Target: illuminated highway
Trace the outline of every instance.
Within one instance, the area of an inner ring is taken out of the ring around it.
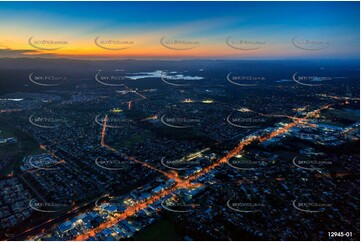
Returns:
[[[84,234],[77,236],[74,240],[85,240],[90,237],[95,235],[98,232],[115,224],[123,219],[133,215],[138,211],[145,208],[149,205],[164,197],[169,194],[178,189],[182,188],[186,188],[190,189],[195,187],[196,185],[191,182],[204,175],[219,166],[226,162],[231,158],[235,156],[241,152],[245,147],[253,142],[257,141],[261,143],[283,133],[287,132],[292,128],[305,121],[309,118],[320,113],[323,109],[327,109],[332,105],[326,105],[309,113],[303,118],[297,118],[295,122],[289,123],[282,127],[264,136],[250,136],[243,140],[232,150],[213,164],[203,169],[199,172],[190,176],[186,179],[182,180],[181,178],[176,179],[176,184],[172,188],[166,189],[159,194],[154,195],[144,202],[142,202],[133,206],[129,206],[123,213],[117,215],[108,221],[102,224],[98,227],[90,230]],[[102,146],[106,147],[116,152],[118,152],[115,149],[108,146],[104,143],[104,139],[106,126],[107,116],[104,120],[104,124],[102,134],[102,140],[101,142]],[[146,166],[149,167],[149,165],[143,162],[137,161]],[[150,166],[151,169],[155,169],[160,172],[164,172]]]
[[[5,110],[0,110],[0,113],[16,112],[19,112],[24,110],[19,109],[7,110],[3,109]]]
[[[143,99],[145,99],[147,98],[143,95],[132,89],[127,86],[124,87],[128,90],[130,91],[128,92],[134,93],[139,96]]]

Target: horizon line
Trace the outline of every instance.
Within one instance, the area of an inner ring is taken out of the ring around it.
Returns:
[[[164,59],[148,58],[144,59],[140,58],[122,58],[124,59],[116,58],[112,59],[104,58],[98,58],[100,59],[94,58],[63,58],[41,57],[0,57],[0,60],[9,59],[13,60],[18,59],[27,59],[32,60],[37,59],[37,60],[41,59],[46,60],[70,60],[75,61],[73,60],[82,61],[359,61],[360,63],[361,58],[327,58],[329,59],[323,58],[285,58],[271,59],[267,58],[263,59],[226,59],[208,58],[176,59]]]

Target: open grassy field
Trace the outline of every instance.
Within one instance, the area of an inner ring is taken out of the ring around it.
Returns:
[[[13,127],[4,122],[5,121],[0,120],[0,137],[5,138],[13,137],[17,138],[17,143],[4,144],[0,144],[0,160],[9,157],[13,157],[15,161],[7,165],[4,169],[0,170],[0,175],[7,175],[10,171],[19,167],[24,156],[36,154],[44,153],[45,151],[39,148],[39,145],[34,139],[15,127]]]
[[[135,240],[142,241],[160,241],[158,240],[164,241],[168,240],[169,241],[179,240],[179,236],[175,228],[175,226],[172,222],[168,220],[163,219],[159,221],[142,230],[139,234],[135,236]]]

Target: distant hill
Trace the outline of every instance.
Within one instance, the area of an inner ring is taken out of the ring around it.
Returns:
[[[340,76],[348,75],[359,76],[359,60],[304,60],[134,60],[130,59],[124,60],[88,60],[66,59],[40,58],[0,58],[0,94],[19,91],[36,91],[40,88],[29,82],[29,77],[30,73],[44,73],[68,76],[75,80],[93,80],[94,75],[100,70],[106,71],[123,70],[127,72],[145,72],[158,70],[171,71],[186,71],[197,75],[201,73],[209,78],[216,77],[219,79],[224,77],[227,73],[232,72],[243,73],[247,75],[266,75],[275,79],[280,78],[284,78],[295,72],[302,71],[308,72],[323,69],[329,74],[337,72]]]

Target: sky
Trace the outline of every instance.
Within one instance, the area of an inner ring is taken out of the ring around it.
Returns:
[[[240,59],[359,59],[360,51],[360,11],[359,2],[0,2],[0,57],[40,57],[94,59]]]

